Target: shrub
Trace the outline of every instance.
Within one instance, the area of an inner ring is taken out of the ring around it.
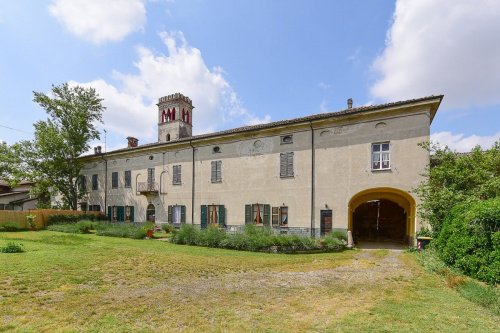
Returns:
[[[186,225],[182,225],[180,229],[174,231],[172,236],[170,239],[171,242],[177,244],[181,244],[196,245],[196,241],[200,232],[197,228],[192,225],[184,224]]]
[[[432,237],[433,235],[432,231],[426,227],[421,227],[419,231],[417,231],[416,236],[417,237]]]
[[[344,231],[339,230],[335,230],[328,234],[327,236],[330,236],[336,238],[340,240],[343,240],[347,242],[347,233]]]
[[[100,214],[82,214],[78,215],[74,214],[68,214],[66,215],[49,215],[47,219],[47,225],[60,224],[76,223],[79,221],[84,220],[96,222],[97,221],[107,221],[107,219],[106,215]]]
[[[146,237],[146,231],[144,227],[138,227],[133,225],[127,224],[118,224],[102,223],[97,225],[96,232],[97,235],[103,236],[116,237],[138,239],[142,239]]]
[[[36,215],[30,214],[26,216],[27,224],[29,225],[30,229],[34,230],[36,227]]]
[[[18,222],[5,222],[0,225],[0,231],[13,232],[19,231],[26,230],[25,228],[21,226]]]
[[[79,232],[85,234],[89,234],[90,232],[90,230],[92,230],[96,228],[96,223],[91,221],[85,220],[83,220],[76,223],[76,226]]]
[[[329,250],[339,250],[343,248],[346,244],[346,239],[344,239],[344,233],[340,232],[340,236],[338,232],[334,232],[325,236],[322,241],[325,248]]]
[[[54,224],[46,227],[47,230],[55,231],[59,232],[70,233],[79,233],[79,230],[76,224]]]
[[[207,230],[202,231],[197,233],[196,238],[196,245],[211,247],[220,247],[221,242],[227,237],[226,233],[223,229],[219,229],[218,226],[210,225]]]
[[[500,281],[500,249],[500,198],[494,198],[489,200],[465,204],[454,207],[444,220],[441,231],[433,242],[438,251],[439,255],[444,262],[460,270],[464,273],[480,280],[493,284],[498,284]]]
[[[17,244],[13,242],[8,242],[5,247],[0,247],[0,252],[3,253],[20,253],[25,252],[24,247],[22,244]]]
[[[172,225],[168,223],[164,223],[161,227],[165,232],[165,233],[169,234],[167,233],[172,233],[175,229],[176,228]]]

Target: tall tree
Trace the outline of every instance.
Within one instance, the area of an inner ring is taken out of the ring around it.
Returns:
[[[52,86],[51,95],[39,92],[34,92],[34,102],[38,103],[47,112],[48,118],[43,121],[38,121],[34,124],[35,132],[33,141],[22,141],[4,149],[4,154],[17,164],[8,163],[1,169],[12,180],[26,179],[36,183],[35,191],[40,192],[50,190],[51,194],[60,193],[63,206],[76,210],[78,202],[84,194],[79,183],[82,164],[78,158],[90,149],[90,141],[100,138],[100,134],[96,127],[96,123],[102,123],[102,114],[105,108],[102,104],[102,100],[93,88],[85,88],[78,86],[70,86],[66,83],[59,86]]]
[[[415,189],[421,200],[420,213],[423,218],[428,221],[435,234],[439,233],[445,217],[455,205],[492,198],[500,197],[500,141],[498,141],[489,149],[484,151],[478,146],[468,153],[457,153],[452,151],[447,147],[443,148],[426,143],[423,147],[431,152],[431,163],[427,170],[427,178]]]

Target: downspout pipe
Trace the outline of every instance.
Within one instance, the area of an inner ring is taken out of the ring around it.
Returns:
[[[107,189],[108,169],[107,160],[103,154],[102,157],[102,158],[105,164],[105,174],[104,193],[104,214],[107,215]]]
[[[189,143],[192,149],[192,182],[191,205],[191,224],[194,225],[194,211],[195,191],[195,150],[191,140],[190,139]]]
[[[311,130],[311,223],[310,227],[311,231],[311,237],[314,238],[315,236],[315,181],[315,152],[314,129],[312,125],[312,122],[308,122]]]

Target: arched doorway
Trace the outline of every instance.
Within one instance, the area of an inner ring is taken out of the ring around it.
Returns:
[[[146,220],[154,223],[155,221],[155,206],[153,204],[149,204],[147,207],[146,212]]]
[[[349,203],[349,230],[352,231],[354,242],[367,241],[374,242],[409,243],[413,240],[415,232],[415,202],[411,195],[406,192],[397,189],[389,188],[375,188],[360,192],[354,196]]]

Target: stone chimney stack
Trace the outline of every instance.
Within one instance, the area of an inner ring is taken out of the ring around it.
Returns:
[[[353,99],[351,98],[350,97],[347,101],[347,107],[348,109],[352,109],[353,105]]]
[[[134,148],[138,146],[138,139],[133,137],[129,137],[131,136],[127,137],[128,143],[128,148]]]

